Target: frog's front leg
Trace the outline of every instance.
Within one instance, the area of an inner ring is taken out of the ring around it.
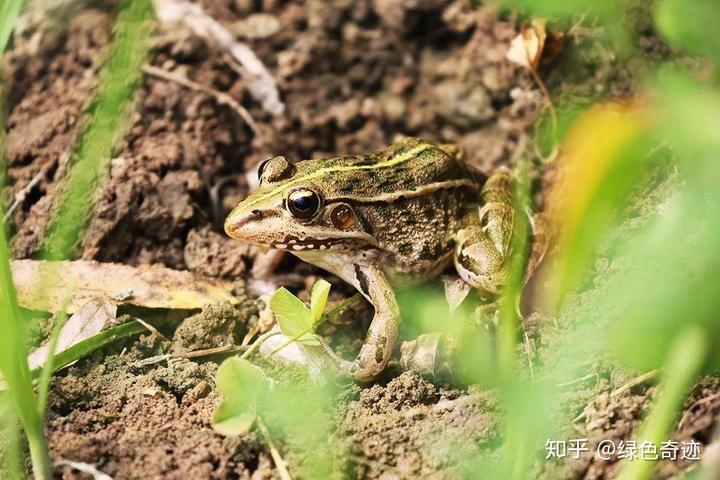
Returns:
[[[454,260],[457,271],[463,280],[486,294],[496,295],[508,281],[510,276],[510,260],[514,227],[514,210],[512,202],[512,179],[508,169],[499,169],[490,176],[482,190],[484,205],[480,208],[476,221],[469,222],[469,226],[458,231],[456,235],[456,246]]]
[[[391,356],[398,337],[400,318],[399,308],[393,291],[382,269],[377,265],[370,264],[366,265],[354,264],[356,286],[373,305],[375,312],[363,344],[352,368],[352,374],[356,380],[363,381],[371,380],[383,371]]]

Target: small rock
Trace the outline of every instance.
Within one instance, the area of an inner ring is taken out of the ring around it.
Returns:
[[[483,87],[473,85],[453,80],[447,80],[435,86],[434,90],[439,114],[449,122],[460,128],[467,128],[475,126],[492,118],[495,114],[489,94]]]
[[[235,344],[239,343],[240,334],[248,318],[243,318],[244,313],[228,302],[224,301],[206,306],[201,312],[185,319],[176,330],[172,340],[172,352],[185,352]]]
[[[236,22],[231,26],[231,30],[238,38],[252,40],[266,39],[272,36],[278,32],[280,27],[280,21],[274,16],[269,14],[260,13],[250,15],[243,19]]]

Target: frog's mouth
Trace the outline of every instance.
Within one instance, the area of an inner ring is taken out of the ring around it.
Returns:
[[[289,251],[328,250],[345,250],[353,247],[357,248],[363,245],[371,246],[377,242],[373,241],[369,243],[367,238],[362,238],[355,236],[324,238],[318,238],[309,236],[301,238],[293,235],[289,235],[281,242],[271,244],[272,248],[280,249]]]

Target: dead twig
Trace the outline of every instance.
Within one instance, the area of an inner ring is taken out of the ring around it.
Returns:
[[[132,319],[136,321],[142,325],[148,330],[152,333],[159,337],[161,339],[166,342],[170,342],[170,340],[164,335],[155,327],[147,322],[137,317],[133,317]]]
[[[575,384],[584,382],[585,381],[598,376],[598,374],[596,373],[590,373],[582,377],[578,378],[568,381],[556,384],[557,387],[561,387],[570,386]]]
[[[24,188],[16,193],[12,203],[8,208],[3,218],[3,223],[7,222],[10,217],[22,202],[24,202],[30,192],[37,185],[44,179],[46,178],[52,168],[54,168],[57,163],[62,164],[66,162],[69,157],[70,156],[66,153],[61,155],[58,160],[54,160],[46,163]]]
[[[610,392],[609,397],[616,397],[654,377],[658,374],[658,369],[652,370],[632,379],[620,387]],[[585,418],[586,415],[587,405],[584,410],[577,416],[573,419],[571,423],[575,423]],[[593,400],[588,405],[592,404]],[[569,382],[574,383],[575,381]]]
[[[654,377],[658,374],[658,370],[655,369],[636,377],[610,393],[610,397],[616,397],[638,385],[639,385],[650,379]]]
[[[246,351],[249,347],[245,345],[225,345],[216,347],[173,354],[173,358],[186,358],[188,359],[215,355],[223,353],[232,354]]]
[[[697,407],[704,404],[709,403],[715,402],[720,400],[720,392],[719,392],[700,399],[693,403],[690,407],[686,409],[680,421],[677,426],[677,428],[679,431],[687,420],[691,411]]]
[[[245,43],[237,41],[229,31],[204,11],[200,5],[181,0],[154,0],[157,18],[163,23],[181,22],[188,26],[196,35],[202,38],[209,44],[219,46],[233,59],[229,64],[239,72],[245,82],[249,92],[262,106],[264,110],[274,116],[282,115],[286,107],[281,100],[276,83],[271,73],[250,47]],[[235,61],[239,64],[235,67]]]
[[[249,346],[237,345],[225,345],[223,346],[177,353],[157,355],[133,362],[132,367],[144,367],[175,359],[189,359],[215,355],[224,353],[231,354],[243,352],[247,350]]]
[[[274,442],[266,426],[260,417],[258,415],[256,422],[268,446],[279,475],[282,480],[293,480],[289,473],[286,462],[281,455]]]
[[[63,459],[61,459],[55,462],[55,466],[67,466],[73,469],[92,476],[96,480],[113,480],[112,477],[104,473],[99,470],[93,465],[83,462],[79,462]]]
[[[248,126],[251,129],[255,136],[262,140],[262,133],[254,120],[248,111],[231,96],[195,82],[182,75],[172,72],[150,65],[143,65],[143,72],[149,75],[168,81],[176,83],[186,88],[206,94],[214,98],[218,104],[227,106],[234,110]]]

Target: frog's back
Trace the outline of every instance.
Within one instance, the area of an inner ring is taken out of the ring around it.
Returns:
[[[394,196],[422,195],[424,191],[440,188],[450,182],[458,184],[483,186],[484,176],[439,146],[416,138],[410,138],[371,155],[346,156],[328,159],[307,160],[298,163],[298,177],[311,177],[314,182],[322,183],[322,188],[330,198],[341,198],[346,197],[362,201],[379,201],[390,199]]]
[[[337,186],[335,197],[345,197],[353,206],[369,232],[376,238],[386,259],[384,263],[392,278],[405,283],[434,276],[451,262],[453,247],[453,237],[468,212],[478,208],[484,176],[439,146],[415,139],[410,139],[379,152],[371,157],[364,157],[365,164],[383,167],[366,169],[355,183],[349,179],[350,184]]]

